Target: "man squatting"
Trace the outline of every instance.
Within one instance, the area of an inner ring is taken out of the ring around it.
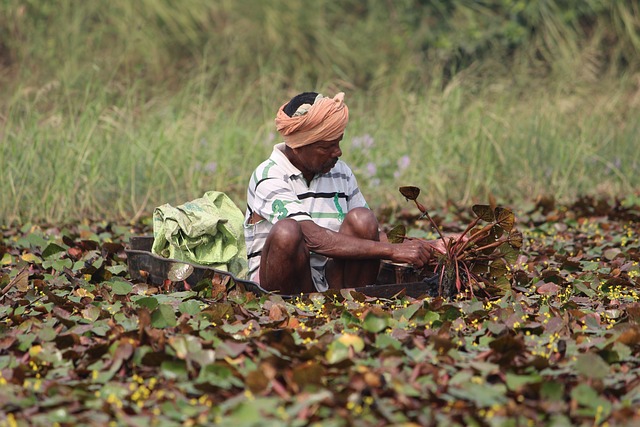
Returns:
[[[332,98],[311,91],[296,96],[279,108],[275,121],[277,129],[284,141],[275,145],[269,158],[258,166],[251,176],[248,188],[247,209],[244,223],[249,265],[249,278],[268,290],[289,294],[364,286],[374,283],[378,274],[381,260],[409,263],[419,268],[429,260],[434,250],[439,250],[437,243],[416,239],[409,239],[400,244],[391,244],[381,232],[376,218],[359,189],[355,176],[347,164],[339,159],[342,154],[340,144],[350,115],[342,91]]]

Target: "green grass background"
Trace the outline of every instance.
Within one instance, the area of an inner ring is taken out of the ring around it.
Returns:
[[[363,1],[325,2],[190,0],[182,2],[155,0],[92,2],[77,1],[7,0],[0,7],[0,224],[35,222],[57,223],[81,219],[135,221],[148,217],[162,203],[180,204],[211,190],[225,191],[244,210],[246,185],[252,169],[267,156],[278,139],[273,125],[277,107],[300,91],[315,90],[330,95],[344,90],[352,117],[342,144],[344,160],[351,164],[371,206],[403,205],[398,185],[417,185],[423,189],[422,202],[437,210],[449,200],[462,205],[495,197],[499,203],[513,205],[548,194],[567,202],[583,194],[625,198],[639,189],[640,79],[640,9],[636,1],[417,1]]]

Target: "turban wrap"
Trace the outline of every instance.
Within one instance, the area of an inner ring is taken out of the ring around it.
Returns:
[[[320,141],[332,141],[337,139],[343,134],[348,122],[348,108],[344,102],[344,93],[340,92],[333,98],[318,96],[312,105],[306,104],[301,105],[291,118],[284,112],[284,108],[287,104],[282,105],[278,111],[275,121],[277,130],[282,136],[286,145],[292,148],[297,148]]]

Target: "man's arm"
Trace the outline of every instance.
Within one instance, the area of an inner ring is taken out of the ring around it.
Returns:
[[[429,243],[421,240],[408,240],[400,244],[363,239],[332,231],[316,224],[310,220],[304,220],[299,223],[305,238],[305,242],[309,250],[332,258],[353,259],[385,259],[397,262],[406,262],[421,268],[431,257],[433,249]]]

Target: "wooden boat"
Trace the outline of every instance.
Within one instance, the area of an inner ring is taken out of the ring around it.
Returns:
[[[258,296],[270,293],[255,282],[236,277],[229,272],[184,261],[162,257],[151,252],[153,241],[153,236],[137,236],[131,238],[126,249],[128,268],[132,280],[141,281],[160,286],[170,283],[180,284],[185,288],[185,283],[192,289],[207,281],[222,283],[228,286],[234,285],[244,291],[253,293]],[[376,283],[368,286],[352,288],[350,290],[364,294],[371,297],[386,298],[391,298],[405,295],[416,298],[423,296],[437,296],[438,278],[430,278],[426,280],[419,280],[416,270],[405,264],[399,264],[383,261]],[[291,296],[281,295],[286,298]]]

